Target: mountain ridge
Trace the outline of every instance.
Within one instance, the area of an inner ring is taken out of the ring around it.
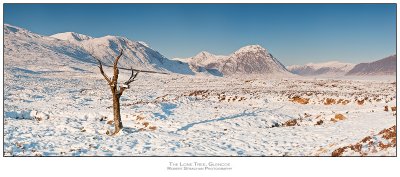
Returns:
[[[389,56],[379,60],[374,61],[367,63],[360,63],[355,66],[350,71],[346,73],[346,76],[369,76],[390,75],[396,75],[396,73],[397,53],[393,55]]]
[[[292,65],[287,67],[288,70],[294,74],[300,75],[303,76],[342,76],[344,75],[355,66],[355,64],[349,63],[345,63],[337,61],[327,61],[329,62],[315,63],[310,63],[303,65]]]
[[[158,52],[146,46],[141,42],[131,41],[125,37],[117,36],[104,36],[99,38],[95,38],[77,33],[71,32],[59,33],[49,36],[45,36],[34,33],[22,28],[14,26],[8,24],[4,24],[5,44],[5,57],[17,58],[28,63],[40,61],[49,65],[62,65],[66,62],[70,63],[76,61],[84,62],[90,65],[97,65],[97,61],[91,56],[94,56],[106,64],[112,64],[121,49],[125,50],[119,64],[127,68],[132,67],[136,69],[169,72],[173,73],[193,75],[195,74],[186,63],[170,60]],[[45,56],[48,60],[41,60],[40,55]],[[7,64],[20,61],[6,61]],[[20,52],[13,52],[15,51],[22,51]]]

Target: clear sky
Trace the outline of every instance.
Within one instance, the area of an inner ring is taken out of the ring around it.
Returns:
[[[51,35],[57,33],[71,31],[95,37],[110,35],[124,36],[132,40],[144,41],[167,57],[171,58],[178,57],[182,58],[193,56],[203,50],[216,54],[226,55],[231,53],[243,46],[251,44],[258,44],[266,48],[285,65],[300,64],[333,60],[356,63],[376,60],[396,53],[396,4],[158,4],[154,5],[148,4],[4,4],[4,23],[18,26],[43,35]]]

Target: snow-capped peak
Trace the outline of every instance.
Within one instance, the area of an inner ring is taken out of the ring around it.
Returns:
[[[254,52],[258,52],[262,51],[263,52],[268,53],[268,51],[266,49],[259,45],[247,45],[249,46],[245,46],[236,51],[235,53],[243,53]]]
[[[7,24],[4,24],[4,32],[7,34],[11,32],[11,33],[15,33],[21,30],[23,30],[23,29],[18,27]]]
[[[32,33],[32,32],[25,29],[8,24],[5,24],[3,25],[4,29],[4,34],[12,34],[18,36],[22,36],[30,38],[41,38],[44,37],[38,34]]]
[[[208,65],[212,63],[221,62],[227,56],[217,55],[213,54],[206,51],[202,51],[190,59],[192,62],[193,63],[197,63],[195,64],[201,65],[203,66]]]
[[[213,57],[217,56],[206,51],[202,51],[195,56],[193,57],[196,58],[206,58]]]
[[[146,42],[142,41],[137,41],[138,43],[146,47],[150,48],[150,47]]]
[[[58,33],[50,36],[51,37],[72,42],[87,40],[92,39],[94,38],[86,35],[85,35],[73,32],[66,32],[62,33]]]

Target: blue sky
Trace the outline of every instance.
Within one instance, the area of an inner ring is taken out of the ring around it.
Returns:
[[[10,4],[4,4],[4,23],[22,27],[39,34],[50,35],[57,33],[71,31],[95,37],[110,35],[125,36],[130,39],[144,41],[164,55],[169,58],[178,57],[182,58],[192,56],[203,50],[216,54],[226,55],[231,53],[243,46],[251,44],[258,44],[266,48],[285,65],[301,64],[334,60],[356,63],[376,60],[396,53],[396,4],[390,4],[152,4]]]

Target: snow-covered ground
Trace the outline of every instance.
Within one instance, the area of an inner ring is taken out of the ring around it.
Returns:
[[[124,129],[113,138],[105,134],[114,127],[109,122],[112,118],[112,104],[110,91],[95,65],[79,65],[80,69],[51,68],[46,70],[32,63],[27,65],[11,64],[5,66],[4,97],[4,156],[198,156],[331,156],[336,149],[354,144],[369,136],[375,137],[383,130],[396,125],[396,116],[391,107],[396,106],[396,90],[395,77],[384,80],[350,79],[344,80],[300,78],[243,78],[179,75],[140,74],[121,98],[121,110]],[[365,155],[376,155],[395,156],[396,146],[371,152]],[[120,81],[127,80],[129,72],[121,72]],[[106,72],[112,72],[107,67]],[[383,110],[388,106],[388,111]]]

